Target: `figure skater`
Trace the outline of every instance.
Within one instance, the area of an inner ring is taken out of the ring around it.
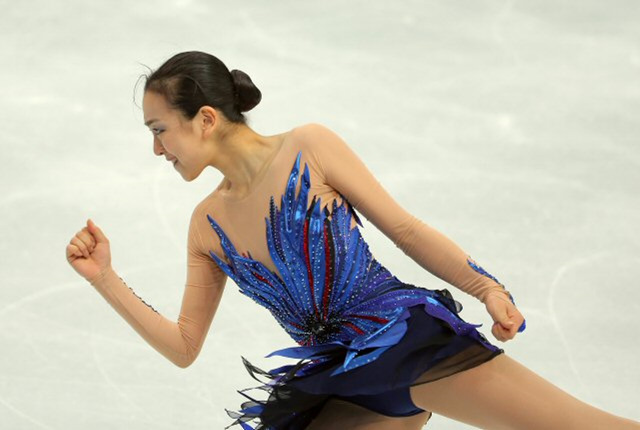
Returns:
[[[296,362],[264,371],[243,357],[244,366],[261,385],[239,391],[244,400],[239,408],[227,411],[235,424],[245,429],[422,429],[434,412],[481,429],[581,429],[640,429],[640,423],[610,414],[575,398],[516,361],[476,329],[481,326],[461,319],[462,306],[447,289],[435,290],[402,282],[373,257],[361,234],[359,212],[424,269],[482,302],[493,321],[492,336],[504,343],[526,328],[525,320],[506,287],[450,239],[400,207],[343,139],[328,128],[316,123],[304,124],[277,135],[262,136],[249,127],[243,113],[258,105],[262,94],[246,73],[228,69],[216,56],[191,50],[174,56],[146,77],[143,101],[144,123],[152,131],[154,153],[165,158],[186,181],[194,181],[208,165],[222,172],[223,180],[193,210],[188,231],[186,284],[178,323],[164,317],[134,293],[111,267],[110,241],[91,219],[70,241],[66,248],[67,260],[152,347],[182,369],[192,364],[199,354],[219,304],[227,278],[231,277],[242,293],[266,308],[296,343],[267,355],[294,358]]]

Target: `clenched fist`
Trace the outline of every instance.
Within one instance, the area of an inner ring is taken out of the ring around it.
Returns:
[[[494,321],[492,328],[492,333],[495,338],[503,342],[513,339],[524,321],[524,317],[512,302],[508,298],[508,292],[498,292],[489,294],[485,301],[486,308]]]
[[[75,235],[70,241],[66,248],[66,258],[70,265],[82,276],[90,282],[98,276],[111,268],[111,262],[110,245],[108,239],[98,227],[89,219],[86,226]]]

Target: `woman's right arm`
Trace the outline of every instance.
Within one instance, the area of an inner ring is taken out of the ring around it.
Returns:
[[[89,281],[115,310],[128,322],[131,327],[155,349],[177,366],[185,368],[192,364],[199,354],[221,299],[227,276],[204,251],[196,217],[197,207],[191,218],[188,237],[187,276],[179,317],[177,322],[168,319],[159,313],[134,293],[110,266]]]

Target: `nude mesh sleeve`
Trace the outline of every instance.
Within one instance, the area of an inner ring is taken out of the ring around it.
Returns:
[[[394,244],[423,268],[444,281],[475,297],[483,303],[489,294],[499,294],[504,298],[508,298],[508,291],[500,284],[493,279],[480,273],[472,268],[468,261],[473,262],[464,250],[446,236],[408,212],[396,202],[349,146],[336,134],[329,129],[319,124],[307,124],[304,129],[302,137],[326,183],[345,197],[351,205],[389,238]]]
[[[203,254],[202,242],[194,210],[189,228],[187,263],[187,278],[180,312],[177,323],[165,317],[135,294],[118,275],[113,269],[107,270],[89,281],[112,307],[126,320],[129,325],[155,349],[177,366],[184,368],[192,364],[199,354],[221,299],[227,276],[207,255]]]

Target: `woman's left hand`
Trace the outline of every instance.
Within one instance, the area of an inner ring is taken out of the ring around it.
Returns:
[[[491,292],[484,302],[487,310],[494,321],[492,328],[492,332],[495,338],[503,342],[513,339],[524,320],[523,316],[512,302],[508,299],[508,293],[497,292],[495,293]]]

